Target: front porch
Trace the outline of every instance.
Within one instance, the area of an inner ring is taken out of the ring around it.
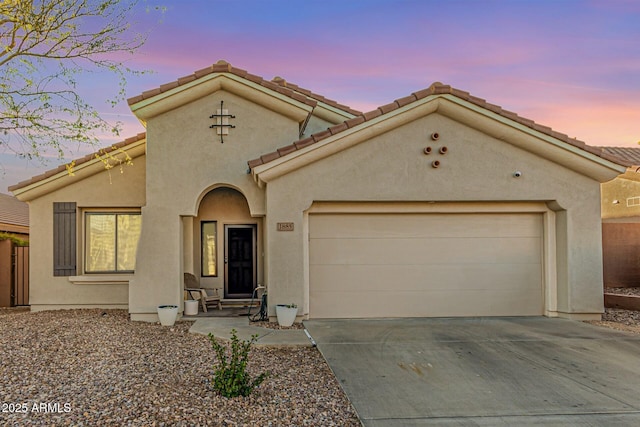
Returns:
[[[198,308],[198,313],[195,315],[183,315],[181,319],[184,320],[195,320],[203,318],[237,317],[247,317],[250,313],[252,317],[260,312],[260,300],[227,300],[223,299],[221,302],[222,308],[221,310],[210,306],[205,313],[203,310],[202,305],[199,301]]]

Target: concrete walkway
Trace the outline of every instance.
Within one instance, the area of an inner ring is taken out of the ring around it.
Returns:
[[[260,346],[276,346],[280,347],[295,346],[312,346],[311,342],[302,329],[269,329],[251,324],[246,317],[214,317],[210,318],[197,319],[188,332],[206,335],[212,333],[218,338],[229,339],[231,330],[236,329],[239,340],[250,340],[252,335],[258,335],[258,339],[255,345]]]

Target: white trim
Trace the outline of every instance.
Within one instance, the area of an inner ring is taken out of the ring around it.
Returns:
[[[303,300],[304,304],[303,311],[304,318],[308,318],[310,306],[310,277],[309,256],[310,234],[310,214],[372,213],[423,213],[427,214],[442,213],[537,213],[542,214],[542,239],[543,253],[541,257],[542,267],[542,298],[543,302],[542,313],[548,317],[566,317],[566,315],[557,311],[558,302],[556,248],[556,214],[545,201],[538,202],[313,202],[309,208],[303,212],[303,271],[304,279]]]
[[[98,274],[93,275],[89,275],[69,276],[68,279],[72,284],[77,285],[128,285],[132,277],[133,279],[133,274],[112,274],[108,275]]]

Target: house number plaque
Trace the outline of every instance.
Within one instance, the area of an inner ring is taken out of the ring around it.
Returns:
[[[294,229],[294,223],[292,222],[278,222],[277,225],[277,230],[280,231],[293,231]]]

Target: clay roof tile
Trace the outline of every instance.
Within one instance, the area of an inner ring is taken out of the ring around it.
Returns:
[[[344,122],[347,126],[348,128],[352,128],[360,124],[365,122],[365,118],[361,115],[360,115],[348,120],[347,120]]]
[[[143,98],[146,99],[150,98],[157,95],[161,93],[161,92],[160,88],[154,88],[156,89],[149,90],[142,93]]]
[[[364,113],[362,117],[363,117],[365,121],[368,121],[381,115],[382,115],[382,112],[378,109],[377,109]]]
[[[277,151],[275,152],[268,153],[264,155],[263,155],[260,157],[263,163],[267,163],[280,157],[280,155]]]
[[[626,161],[629,165],[640,166],[640,147],[623,147],[607,146],[605,147],[599,147],[602,151],[604,155]]]
[[[213,66],[209,66],[195,71],[192,75],[196,77],[194,78],[200,78],[209,74],[213,73]]]
[[[313,138],[309,137],[295,142],[294,143],[295,147],[299,150],[315,143],[316,142]]]
[[[413,94],[408,96],[397,99],[395,102],[398,106],[398,107],[402,107],[416,101],[418,98],[414,95]]]
[[[280,156],[284,156],[288,154],[297,150],[295,146],[296,145],[291,144],[290,145],[282,147],[277,150],[280,155]]]
[[[167,83],[160,86],[160,90],[161,92],[165,92],[179,86],[179,82],[178,81],[174,81],[174,82]]]
[[[349,128],[345,122],[342,123],[329,127],[328,129],[332,134],[336,134],[345,130]]]
[[[252,169],[255,167],[256,167],[263,164],[262,159],[260,158],[252,160],[251,160],[247,162],[249,168]]]
[[[183,85],[193,81],[197,79],[198,78],[194,75],[196,74],[190,74],[192,75],[184,76],[178,79],[178,83],[179,85]]]
[[[395,101],[393,102],[379,107],[378,110],[380,110],[381,114],[385,114],[391,111],[395,110],[399,108],[399,106]]]
[[[315,142],[317,142],[328,137],[332,135],[332,134],[328,129],[316,133],[310,136],[313,138]]]

